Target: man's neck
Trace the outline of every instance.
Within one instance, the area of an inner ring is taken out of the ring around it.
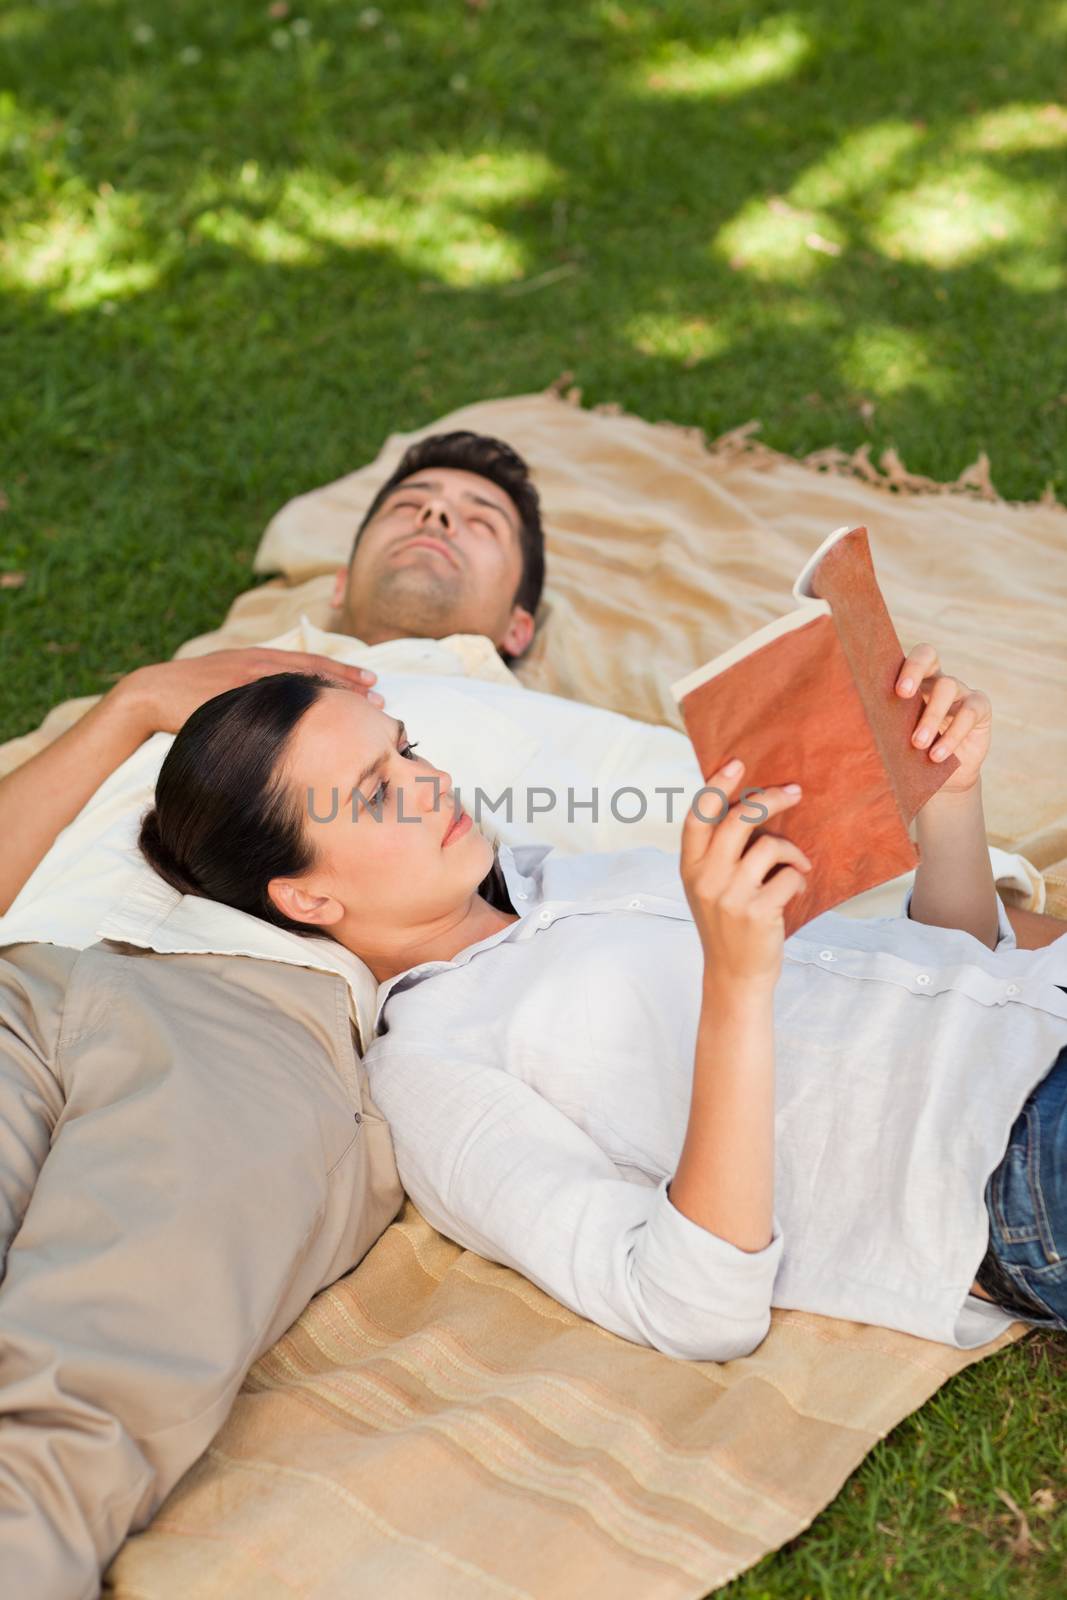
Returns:
[[[332,631],[349,635],[368,647],[393,640],[427,636],[414,634],[405,629],[392,627],[387,624],[376,623],[371,619],[356,619],[343,612],[337,611]]]

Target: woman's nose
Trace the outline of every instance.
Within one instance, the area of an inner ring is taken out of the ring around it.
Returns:
[[[440,810],[451,806],[453,785],[450,773],[427,763],[430,770],[422,775],[425,779],[434,781],[425,781],[418,786],[423,796],[422,808],[427,811]]]

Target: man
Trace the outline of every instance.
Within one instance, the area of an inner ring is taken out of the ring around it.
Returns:
[[[489,437],[459,432],[428,438],[409,447],[396,470],[378,492],[356,534],[349,564],[337,572],[332,602],[339,614],[338,629],[370,645],[394,638],[412,636],[440,638],[457,633],[485,634],[495,643],[502,658],[509,663],[521,657],[530,644],[544,579],[544,543],[538,496],[524,462],[508,445]]]
[[[538,495],[524,460],[505,442],[468,431],[431,436],[412,445],[375,497],[355,536],[350,562],[337,573],[333,595],[338,629],[368,645],[408,636],[439,638],[461,633],[485,634],[507,663],[519,659],[530,644],[544,581],[544,539]],[[176,732],[197,706],[221,692],[267,674],[288,671],[326,672],[381,704],[371,687],[377,675],[312,653],[241,648],[140,668],[127,675],[63,736],[0,782],[0,916],[6,911],[52,843],[108,775],[154,732]]]
[[[250,961],[240,954],[165,954],[104,940],[86,951],[9,941],[0,951],[0,1566],[11,1594],[86,1595],[130,1528],[140,1527],[221,1425],[248,1365],[290,1325],[316,1291],[355,1266],[392,1219],[402,1200],[387,1129],[367,1096],[348,1027],[328,1026],[353,1004],[343,978],[277,957]],[[537,493],[522,459],[501,440],[455,432],[416,442],[373,500],[335,585],[336,627],[369,645],[393,638],[483,634],[509,663],[527,650],[544,579],[544,541]],[[175,732],[198,706],[226,689],[273,672],[318,670],[381,703],[373,673],[310,652],[235,649],[141,668],[127,675],[66,733],[0,782],[0,913],[5,912],[58,835],[106,778],[154,732]],[[278,1046],[263,1056],[263,1025]]]

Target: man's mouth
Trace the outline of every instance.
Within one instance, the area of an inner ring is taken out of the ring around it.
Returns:
[[[451,547],[443,541],[427,536],[420,535],[404,540],[399,548],[404,549],[409,549],[413,547],[423,547],[434,550],[445,556],[452,565],[458,567],[458,563],[455,553]]]

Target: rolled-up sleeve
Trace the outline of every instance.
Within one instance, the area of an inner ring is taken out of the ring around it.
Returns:
[[[656,1186],[628,1180],[583,1129],[529,1085],[499,1068],[388,1045],[381,1039],[372,1046],[366,1061],[375,1103],[390,1122],[401,1181],[426,1219],[442,1233],[482,1256],[514,1268],[566,1306],[612,1332],[675,1357],[723,1361],[749,1354],[769,1331],[771,1293],[784,1242],[777,1224],[766,1248],[748,1253],[706,1230],[681,1213],[667,1196],[667,1177]]]
[[[1003,950],[1017,947],[1016,935],[1008,916],[999,892],[995,894],[998,919],[998,932],[995,950]],[[910,910],[914,889],[914,882],[909,885],[905,895],[900,915],[910,919]]]

